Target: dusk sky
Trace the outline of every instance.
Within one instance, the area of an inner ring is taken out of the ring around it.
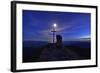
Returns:
[[[91,30],[91,25],[90,27],[91,23],[90,24],[91,15],[88,13],[78,13],[72,12],[74,13],[70,12],[61,12],[41,11],[25,10],[23,10],[23,40],[26,41],[52,41],[52,31],[51,33],[53,26],[53,24],[57,24],[56,31],[57,31],[56,34],[58,34],[62,35],[64,41],[66,41],[69,39],[86,38],[89,38],[91,33],[90,34]]]

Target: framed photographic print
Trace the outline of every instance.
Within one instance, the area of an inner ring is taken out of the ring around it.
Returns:
[[[11,3],[11,70],[12,72],[29,71],[47,70],[60,69],[77,68],[92,67],[97,67],[97,6],[80,5],[66,4],[47,3],[35,2],[14,1],[13,1]]]

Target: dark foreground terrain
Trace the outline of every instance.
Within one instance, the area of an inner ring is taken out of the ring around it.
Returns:
[[[24,43],[23,52],[23,61],[24,63],[31,62],[40,62],[44,61],[42,62],[47,61],[57,61],[72,60],[81,60],[90,59],[91,57],[90,53],[91,54],[90,50],[91,52],[90,46],[90,42],[76,42],[69,44],[70,43],[64,44],[63,43],[62,47],[58,47],[54,44],[49,43],[45,43],[41,45],[39,44],[38,43],[36,44],[41,46],[36,46],[35,44],[35,46],[31,44],[32,45],[27,45],[31,43],[28,42],[28,44]]]

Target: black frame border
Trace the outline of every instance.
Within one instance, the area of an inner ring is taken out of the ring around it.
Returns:
[[[98,26],[98,6],[83,5],[79,5],[69,4],[65,4],[51,3],[39,2],[35,2],[21,1],[11,1],[11,71],[14,72],[22,72],[31,71],[35,71],[50,70],[65,69],[81,68],[87,68],[94,67],[98,67],[98,48],[97,50],[98,46],[98,40],[97,42],[98,38],[98,33],[97,35],[98,31],[98,28],[97,30]],[[96,35],[96,39],[95,42],[96,40],[95,46],[96,44],[96,65],[91,65],[81,66],[67,67],[63,67],[49,68],[34,69],[29,69],[17,70],[16,67],[16,32],[17,34],[16,29],[16,5],[18,4],[34,4],[38,5],[36,4],[40,5],[44,5],[59,6],[63,6],[72,7],[76,7],[91,8],[95,8],[96,10],[96,20],[95,18],[96,22],[96,33],[95,37]]]

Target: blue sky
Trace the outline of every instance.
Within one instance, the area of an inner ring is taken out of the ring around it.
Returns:
[[[28,40],[33,41],[52,41],[52,25],[56,23],[57,24],[56,31],[57,31],[56,34],[58,34],[62,35],[64,41],[66,41],[69,39],[86,38],[90,37],[91,25],[90,27],[91,23],[90,24],[91,20],[90,22],[91,16],[91,14],[89,13],[83,13],[67,12],[61,12],[41,11],[25,10],[23,10],[23,39],[24,41]]]

